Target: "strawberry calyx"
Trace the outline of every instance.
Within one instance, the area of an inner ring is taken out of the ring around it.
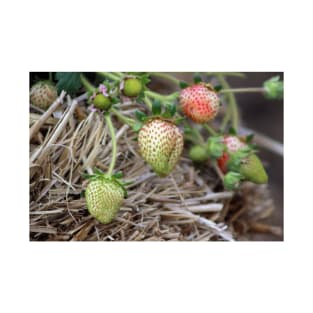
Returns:
[[[170,103],[164,104],[162,105],[160,100],[154,100],[152,104],[152,114],[148,116],[143,112],[139,110],[135,110],[135,115],[137,120],[133,128],[134,132],[139,132],[143,125],[153,120],[157,119],[171,123],[175,125],[179,124],[180,123],[182,119],[181,117],[177,118],[174,118],[174,117],[176,113],[176,106],[174,103]]]
[[[118,172],[112,175],[108,175],[104,173],[99,169],[98,168],[94,168],[94,173],[92,174],[85,174],[82,176],[90,181],[96,180],[100,180],[110,182],[112,182],[116,184],[123,189],[124,194],[124,198],[127,198],[127,191],[125,187],[128,183],[124,182],[120,179],[123,175],[122,172]]]

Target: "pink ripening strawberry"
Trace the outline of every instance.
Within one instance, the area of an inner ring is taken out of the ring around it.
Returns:
[[[224,174],[227,172],[227,163],[229,159],[229,153],[232,153],[237,151],[242,148],[246,147],[246,144],[239,139],[238,137],[234,136],[224,136],[223,141],[222,143],[225,144],[226,148],[227,151],[224,151],[222,156],[217,159],[218,165]]]
[[[170,121],[159,118],[154,118],[145,123],[138,133],[138,141],[140,152],[143,158],[153,169],[161,177],[167,176],[174,168],[179,160],[183,149],[183,136],[178,127]]]
[[[261,161],[256,154],[252,151],[248,152],[249,148],[247,144],[239,138],[235,136],[228,135],[223,137],[223,143],[227,147],[222,156],[217,159],[218,165],[224,174],[228,173],[227,174],[225,177],[232,178],[229,176],[227,177],[228,174],[230,175],[234,175],[234,173],[229,171],[229,162],[232,156],[236,153],[242,153],[242,155],[239,159],[239,162],[236,171],[241,175],[241,179],[244,180],[250,181],[257,184],[262,184],[267,183],[268,177],[266,172]],[[246,150],[246,152],[243,151]]]
[[[182,90],[179,97],[180,104],[185,115],[197,123],[204,123],[209,121],[213,119],[217,115],[219,107],[219,99],[216,92],[207,84],[203,83],[199,83],[188,87]]]

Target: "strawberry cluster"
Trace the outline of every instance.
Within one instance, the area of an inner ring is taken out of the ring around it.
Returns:
[[[123,76],[108,74],[111,80],[106,80],[95,89],[83,76],[76,73],[61,73],[56,77],[60,77],[59,85],[66,81],[66,77],[70,76],[72,81],[80,77],[81,81],[76,81],[75,88],[79,88],[81,82],[89,93],[88,102],[95,110],[109,116],[114,109],[118,109],[118,105],[126,98],[134,103],[144,102],[153,111],[149,117],[142,111],[136,111],[137,122],[123,116],[122,121],[131,122],[134,131],[138,133],[138,143],[139,153],[156,174],[162,177],[169,175],[175,168],[180,159],[184,145],[184,136],[192,140],[194,144],[189,151],[189,158],[196,162],[204,162],[210,160],[216,163],[224,177],[224,186],[228,189],[233,189],[239,186],[241,181],[250,181],[257,184],[264,184],[268,182],[268,177],[261,161],[256,154],[255,146],[251,145],[251,137],[242,138],[234,134],[226,134],[222,133],[209,137],[207,141],[201,140],[197,142],[194,135],[197,124],[204,125],[217,117],[221,103],[217,89],[206,83],[198,81],[191,85],[181,86],[182,90],[177,95],[179,107],[184,116],[179,115],[176,111],[176,105],[169,96],[170,101],[161,101],[157,99],[163,97],[151,91],[146,87],[150,80],[147,74],[130,73]],[[106,174],[96,170],[95,174],[88,177],[90,181],[85,192],[88,211],[100,222],[106,224],[112,221],[121,207],[125,194],[124,183],[115,175],[111,175],[112,171]],[[30,89],[30,100],[32,104],[46,110],[57,99],[57,88],[50,82],[39,82]],[[282,82],[274,78],[264,84],[265,95],[270,98],[281,97],[283,90]],[[187,127],[179,127],[178,123],[182,121],[190,130],[191,136],[181,130]],[[149,96],[154,97],[152,102]],[[188,119],[192,121],[190,126]],[[114,168],[114,161],[111,167]],[[117,116],[121,117],[122,113]]]

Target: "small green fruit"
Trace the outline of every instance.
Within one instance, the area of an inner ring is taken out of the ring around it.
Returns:
[[[101,110],[108,110],[110,108],[111,104],[111,100],[107,97],[102,94],[99,94],[94,98],[93,103],[95,107]]]
[[[136,97],[140,94],[143,89],[143,86],[140,80],[136,78],[126,78],[124,82],[123,93],[125,96],[130,97]]]
[[[268,181],[268,176],[266,172],[260,159],[254,154],[250,154],[250,155],[242,160],[240,167],[240,172],[244,179],[252,182],[258,184],[266,184]]]
[[[192,161],[199,162],[203,162],[207,160],[208,160],[208,155],[207,151],[203,146],[199,145],[194,145],[189,151],[189,157]]]

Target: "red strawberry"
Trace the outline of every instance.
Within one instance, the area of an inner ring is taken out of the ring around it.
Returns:
[[[159,176],[166,176],[173,170],[180,158],[183,148],[183,136],[179,129],[176,125],[169,121],[156,118],[147,122],[140,130],[138,136],[138,142],[141,154],[144,159],[153,169]]]
[[[207,85],[203,83],[199,83],[186,88],[181,91],[179,99],[183,111],[185,115],[192,119],[195,123],[204,123],[209,121],[213,119],[217,114],[219,107],[219,99],[215,91]]]
[[[229,159],[229,153],[232,153],[238,151],[238,150],[243,148],[246,147],[246,144],[239,139],[238,137],[234,136],[225,136],[223,140],[223,144],[225,144],[227,149],[227,151],[223,152],[223,155],[219,158],[217,159],[218,165],[224,174],[227,172],[227,163]]]

